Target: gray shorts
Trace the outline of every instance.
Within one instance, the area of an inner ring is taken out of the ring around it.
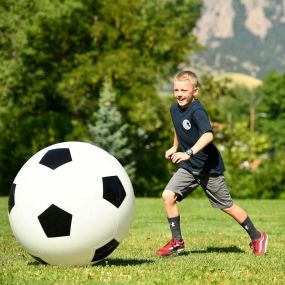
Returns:
[[[170,180],[164,190],[169,190],[174,192],[174,193],[178,194],[177,201],[181,201],[188,195],[191,193],[200,185],[204,191],[213,207],[222,209],[232,207],[233,203],[231,196],[226,185],[224,175],[200,174],[194,174],[180,167],[177,172],[173,176]]]

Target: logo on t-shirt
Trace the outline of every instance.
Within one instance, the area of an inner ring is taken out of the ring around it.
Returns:
[[[185,119],[186,120],[183,120],[182,124],[184,129],[189,130],[191,129],[191,124],[189,120]]]

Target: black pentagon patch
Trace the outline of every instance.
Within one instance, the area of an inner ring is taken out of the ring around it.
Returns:
[[[72,216],[71,214],[67,212],[53,204],[48,208],[43,212],[43,213],[38,216],[38,219],[45,233],[48,238],[67,236],[69,236],[71,228]]]
[[[8,203],[8,207],[9,215],[11,211],[15,204],[15,196],[16,184],[13,183],[11,188],[10,191]]]
[[[126,196],[126,193],[124,188],[121,182],[117,176],[107,176],[109,177],[104,177],[102,178],[103,182],[103,198],[105,199],[118,208],[120,207]]]
[[[50,168],[54,170],[55,169],[67,163],[72,161],[71,153],[70,152],[69,148],[59,148],[55,149],[52,149],[48,151],[47,152],[42,158],[39,163]]]
[[[99,261],[103,259],[113,252],[115,249],[119,244],[119,242],[114,239],[113,239],[105,245],[100,248],[98,248],[95,252],[95,254],[91,262],[94,262]]]

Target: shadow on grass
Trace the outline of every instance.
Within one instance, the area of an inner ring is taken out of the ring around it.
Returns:
[[[130,259],[115,258],[113,259],[106,259],[92,265],[95,266],[97,265],[102,266],[111,266],[109,265],[116,266],[134,266],[144,264],[150,264],[154,262],[153,260],[147,259],[134,259],[136,258]]]
[[[231,246],[229,247],[209,247],[205,250],[191,250],[186,253],[188,254],[194,254],[213,253],[244,253],[245,251],[235,246]]]
[[[149,264],[154,263],[154,260],[146,259],[138,259],[134,258],[128,259],[119,258],[115,258],[113,259],[103,259],[103,260],[99,262],[94,264],[89,264],[92,266],[135,266],[143,264]],[[197,254],[218,253],[244,253],[245,251],[235,246],[231,246],[229,247],[208,247],[207,249],[203,250],[193,250],[185,251],[179,254],[175,254],[171,256],[185,256],[193,254]],[[45,263],[41,262],[41,260],[36,260],[32,261],[27,264],[31,266],[48,265]]]
[[[26,264],[29,266],[49,266],[49,264],[45,263],[35,260],[34,261],[30,261]]]
[[[91,266],[134,266],[144,264],[150,264],[154,262],[153,260],[145,259],[127,259],[115,258],[113,259],[105,259],[97,263],[92,264],[90,263]],[[42,262],[38,260],[34,260],[34,261],[27,262],[29,266],[49,266],[49,264]]]

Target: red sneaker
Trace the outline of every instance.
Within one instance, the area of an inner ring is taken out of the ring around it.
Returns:
[[[252,250],[253,254],[260,256],[261,256],[266,252],[267,248],[268,240],[269,240],[267,234],[263,232],[260,231],[261,236],[258,240],[250,242],[250,247]]]
[[[181,241],[175,240],[177,239],[171,239],[167,244],[156,251],[156,254],[160,256],[167,256],[176,253],[178,254],[185,250],[185,245],[183,240]]]

